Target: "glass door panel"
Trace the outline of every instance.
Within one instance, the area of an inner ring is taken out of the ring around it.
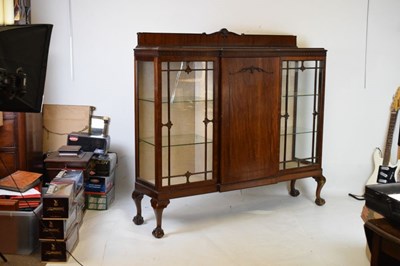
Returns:
[[[318,136],[319,94],[321,88],[324,68],[324,61],[314,60],[307,61],[282,61],[282,87],[281,114],[280,147],[280,169],[287,169],[312,165],[319,162],[316,143]]]
[[[139,162],[137,171],[138,173],[137,177],[150,183],[155,184],[155,147],[154,138],[155,134],[154,123],[154,112],[155,108],[154,93],[154,63],[151,61],[137,61],[136,79],[137,101],[137,114],[136,118],[138,121],[138,148],[138,158]]]
[[[212,179],[213,110],[213,62],[207,61],[185,62],[163,62],[161,67],[162,71],[162,180],[162,186],[167,186],[190,183],[208,180]]]

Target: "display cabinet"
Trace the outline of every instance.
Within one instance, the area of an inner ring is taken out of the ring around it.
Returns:
[[[322,48],[297,48],[296,36],[284,35],[239,35],[223,29],[213,34],[138,33],[138,44],[135,50],[135,119],[136,173],[135,188],[132,194],[138,212],[132,221],[138,225],[143,223],[141,204],[144,195],[150,197],[156,218],[156,226],[152,234],[159,239],[165,234],[162,228],[162,214],[171,199],[213,192],[220,192],[290,181],[290,195],[297,196],[300,192],[294,187],[297,179],[312,177],[317,183],[315,204],[322,205],[326,202],[320,195],[325,179],[322,173],[322,149],[325,69],[326,50]]]

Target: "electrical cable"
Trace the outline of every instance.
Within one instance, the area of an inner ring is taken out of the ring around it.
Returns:
[[[357,200],[361,201],[365,200],[365,196],[363,195],[357,195],[350,193],[347,194],[351,197],[352,197]]]

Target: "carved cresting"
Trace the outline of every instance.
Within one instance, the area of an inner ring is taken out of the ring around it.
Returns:
[[[219,35],[224,38],[228,38],[229,35],[233,35],[238,36],[240,35],[234,32],[232,32],[225,28],[220,29],[222,30],[209,34],[208,34],[204,32],[203,34],[206,35]],[[243,33],[242,35],[244,35]]]

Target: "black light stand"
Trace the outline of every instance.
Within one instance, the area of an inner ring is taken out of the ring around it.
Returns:
[[[0,252],[0,256],[4,262],[7,262],[7,260],[5,256]]]

